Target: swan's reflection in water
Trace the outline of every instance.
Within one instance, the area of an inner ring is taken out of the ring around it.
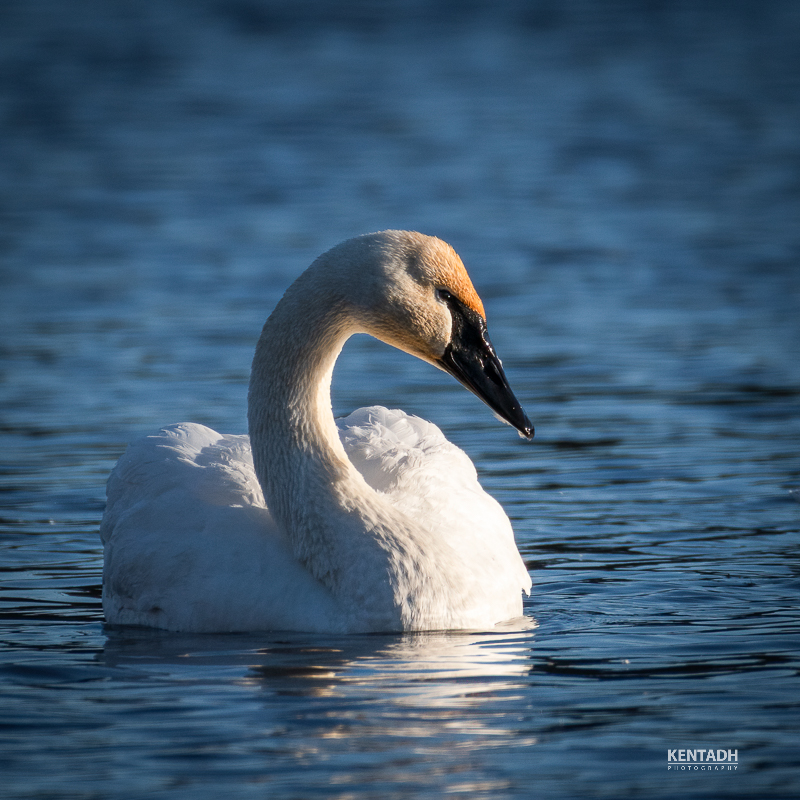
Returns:
[[[211,635],[184,634],[133,627],[106,627],[107,638],[102,657],[107,666],[159,671],[174,666],[247,668],[239,681],[244,684],[260,686],[265,690],[282,693],[292,689],[302,689],[304,681],[327,683],[332,693],[345,686],[382,684],[387,681],[419,683],[441,680],[452,680],[512,678],[527,674],[530,666],[528,658],[536,622],[530,617],[521,617],[484,632],[435,632],[375,635],[323,635],[288,632]]]
[[[284,634],[189,636],[134,629],[109,629],[104,656],[107,665],[176,690],[176,682],[194,681],[208,704],[216,700],[226,707],[226,713],[252,715],[253,748],[269,758],[261,766],[271,771],[293,763],[296,768],[320,758],[338,763],[356,783],[363,779],[364,758],[378,773],[393,769],[400,761],[421,760],[421,776],[429,768],[441,770],[446,762],[456,774],[464,771],[463,757],[482,759],[478,751],[511,743],[516,748],[534,744],[535,738],[521,735],[518,713],[531,669],[535,620],[525,617],[487,632],[343,636]]]
[[[392,637],[365,637],[368,647],[353,645],[352,641],[340,648],[302,650],[298,655],[306,656],[312,663],[282,667],[264,663],[252,666],[245,681],[262,684],[265,689],[284,692],[292,690],[319,695],[366,691],[381,692],[385,699],[400,703],[435,703],[488,690],[497,691],[512,685],[514,679],[527,675],[530,669],[529,654],[534,621],[527,619],[522,625],[518,623],[500,627],[490,633],[461,633],[443,632],[408,634]],[[277,656],[275,647],[261,652]],[[275,678],[285,681],[280,689]]]

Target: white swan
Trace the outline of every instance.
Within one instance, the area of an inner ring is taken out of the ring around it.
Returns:
[[[413,232],[387,231],[349,239],[318,258],[290,287],[265,324],[255,351],[248,401],[249,436],[222,435],[195,423],[176,424],[130,445],[109,478],[107,506],[100,529],[104,547],[103,605],[107,622],[198,632],[281,630],[352,632],[461,629],[483,629],[522,614],[522,595],[532,584],[515,544],[509,521],[497,502],[480,488],[472,462],[429,422],[378,407],[358,410],[337,426],[331,412],[330,385],[335,360],[348,336],[363,331],[450,372],[528,439],[534,430],[512,393],[486,333],[484,309],[458,256],[445,242]]]

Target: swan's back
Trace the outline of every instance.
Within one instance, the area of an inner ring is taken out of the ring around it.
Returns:
[[[347,630],[346,620],[331,593],[297,562],[288,540],[271,518],[255,474],[248,435],[223,435],[199,424],[179,423],[132,443],[109,477],[107,507],[100,530],[105,547],[104,607],[108,623],[145,625],[185,631],[302,630]],[[519,558],[509,521],[499,504],[480,487],[474,466],[465,453],[447,441],[436,425],[400,411],[370,406],[337,421],[340,438],[349,458],[371,487],[382,494],[402,513],[420,521],[431,537],[475,564],[475,590],[492,595],[510,583],[520,592],[530,589],[530,579]]]

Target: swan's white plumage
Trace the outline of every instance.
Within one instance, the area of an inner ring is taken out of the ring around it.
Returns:
[[[100,532],[105,548],[104,583],[104,609],[108,622],[203,632],[297,629],[322,630],[335,628],[330,593],[296,561],[287,538],[275,524],[265,505],[255,474],[247,435],[222,435],[202,425],[181,422],[130,444],[112,473],[107,486],[108,501]]]
[[[259,457],[255,465],[249,436],[222,435],[201,425],[182,422],[131,444],[108,480],[108,502],[100,533],[105,547],[104,606],[107,622],[203,632],[266,630],[351,631],[486,627],[521,614],[521,593],[530,590],[530,579],[517,550],[510,524],[498,503],[481,489],[472,462],[430,422],[379,407],[360,409],[333,426],[329,396],[330,370],[343,341],[360,327],[309,312],[307,323],[293,322],[277,358],[264,357],[264,342],[272,343],[298,314],[288,291],[262,332],[251,381],[250,426]],[[314,307],[313,282],[307,281],[302,298],[304,307]],[[271,514],[261,489],[271,492]],[[329,288],[321,281],[320,302]]]
[[[526,592],[530,587],[530,578],[519,558],[509,520],[499,503],[481,488],[474,465],[465,452],[448,441],[437,426],[418,417],[376,406],[357,410],[338,423],[340,437],[350,460],[373,488],[386,494],[392,505],[416,520],[423,520],[431,533],[454,549],[467,551],[485,566],[480,581],[488,582],[491,576],[502,583],[515,576]],[[487,565],[499,562],[499,570],[490,570]]]

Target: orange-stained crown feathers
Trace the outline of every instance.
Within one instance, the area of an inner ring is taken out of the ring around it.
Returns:
[[[421,253],[433,269],[437,280],[466,306],[479,314],[485,319],[485,312],[483,304],[473,285],[461,259],[451,246],[438,238],[425,236],[421,249]]]

